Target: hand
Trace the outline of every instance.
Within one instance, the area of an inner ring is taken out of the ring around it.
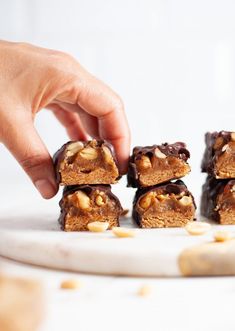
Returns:
[[[86,140],[89,136],[108,140],[114,146],[122,172],[125,172],[129,155],[130,135],[122,101],[110,88],[90,74],[70,55],[56,51],[37,47],[23,43],[12,43],[0,40],[0,140],[11,152],[29,176],[44,198],[50,198],[54,196],[58,189],[56,182],[52,160],[46,147],[40,138],[33,124],[35,115],[43,108],[51,109],[57,118],[65,127],[71,140]]]

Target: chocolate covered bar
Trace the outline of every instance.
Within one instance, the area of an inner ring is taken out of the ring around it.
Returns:
[[[193,196],[188,190],[185,184],[180,180],[178,180],[172,184],[171,182],[147,188],[139,188],[136,193],[133,204],[133,218],[137,225],[143,228],[151,228],[174,227],[183,227],[188,221],[192,221],[194,218],[196,207]]]
[[[201,205],[201,214],[206,217],[216,221],[222,224],[235,224],[235,180],[230,179],[218,180],[210,176],[208,176],[202,188]]]
[[[235,132],[221,131],[220,132],[206,133],[205,138],[206,147],[203,158],[202,163],[202,172],[206,172],[211,175],[218,179],[235,178]]]
[[[96,221],[102,221],[109,222],[109,228],[119,225],[119,218],[123,210],[118,198],[112,193],[110,185],[82,185],[80,186],[68,186],[64,189],[62,198],[59,204],[61,209],[61,213],[59,219],[59,223],[61,224],[61,228],[66,231],[82,231],[87,230],[88,223]]]
[[[103,140],[99,141],[95,140],[85,142],[83,141],[69,142],[64,145],[58,150],[54,156],[54,161],[57,179],[57,182],[61,185],[71,185],[94,184],[108,184],[115,183],[119,178],[119,172],[115,156],[112,145]]]
[[[150,186],[169,181],[169,180],[181,178],[190,172],[190,167],[187,162],[188,158],[190,157],[190,153],[186,148],[185,144],[181,142],[177,142],[173,144],[164,143],[166,144],[141,147],[135,147],[131,156],[130,159],[128,171],[128,187],[145,187]]]

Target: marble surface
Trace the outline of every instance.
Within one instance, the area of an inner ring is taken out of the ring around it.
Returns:
[[[209,243],[213,241],[213,233],[219,229],[226,229],[235,237],[235,226],[226,226],[212,225],[212,230],[202,236],[191,236],[183,228],[143,229],[135,229],[136,238],[116,238],[110,230],[103,233],[79,232],[62,232],[57,221],[58,213],[58,207],[52,206],[45,208],[32,202],[30,205],[22,203],[21,207],[4,209],[1,214],[0,231],[0,255],[21,262],[55,269],[66,270],[96,274],[135,276],[182,276],[182,269],[188,262],[183,259],[179,266],[179,258],[184,251],[200,245]],[[217,245],[210,250],[210,255],[215,256],[214,262],[200,252],[200,258],[196,261],[196,266],[204,265],[206,260],[215,263],[220,255],[221,262],[211,274],[225,274],[229,275],[234,274],[235,264],[226,273],[223,269],[227,262],[228,254],[224,254],[224,247],[220,252]],[[120,221],[122,226],[134,227],[130,218],[124,218]],[[235,252],[235,241],[230,255],[229,265],[234,260]],[[197,274],[197,270],[190,274],[204,275],[203,271]],[[186,254],[186,259],[191,261],[191,254]],[[208,266],[205,275],[210,275]]]
[[[170,277],[166,278],[160,277],[132,277],[91,275],[77,272],[59,271],[29,265],[0,257],[0,270],[6,274],[32,278],[40,280],[43,284],[45,289],[47,313],[39,331],[76,331],[111,330],[118,331],[122,330],[175,331],[207,331],[234,330],[234,321],[233,312],[235,289],[234,277],[212,277],[200,278]],[[2,229],[22,232],[28,234],[33,230],[39,231],[43,227],[49,227],[58,214],[58,197],[51,201],[43,201],[31,187],[26,185],[19,185],[18,189],[1,192],[1,200],[2,198],[0,221]],[[65,291],[59,289],[61,281],[70,278],[80,279],[84,286],[78,291]],[[141,286],[146,284],[152,287],[152,293],[149,297],[143,298],[138,296],[137,292]],[[21,214],[31,224],[30,229],[24,229]],[[15,197],[14,201],[10,200],[13,191]],[[10,239],[8,248],[15,243]],[[42,231],[42,239],[47,231]],[[14,216],[10,218],[9,209]],[[58,229],[56,224],[53,232]],[[45,217],[42,223],[42,213]]]

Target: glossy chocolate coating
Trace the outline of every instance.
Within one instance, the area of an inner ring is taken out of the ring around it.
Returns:
[[[219,222],[220,221],[220,217],[219,212],[217,205],[219,196],[221,196],[227,192],[232,190],[235,184],[235,180],[229,179],[222,179],[218,180],[211,176],[208,176],[202,188],[201,205],[200,209],[202,215],[208,218]],[[231,202],[231,200],[227,199],[228,207],[229,209],[229,203],[232,203],[231,204],[230,208],[234,208],[235,204],[235,201]]]
[[[232,132],[228,131],[222,131],[218,132],[212,132],[214,133],[207,132],[205,135],[205,143],[206,145],[201,165],[202,172],[205,172],[211,175],[215,176],[216,174],[215,167],[219,157],[223,154],[223,147],[227,144],[232,140],[231,136]],[[220,143],[219,144],[216,142],[220,141]]]
[[[139,212],[137,210],[138,204],[140,200],[145,194],[150,192],[152,191],[156,191],[161,190],[161,194],[172,194],[179,195],[182,193],[192,198],[193,204],[196,210],[196,206],[194,198],[190,191],[188,190],[186,185],[185,184],[182,180],[178,180],[174,182],[170,182],[149,187],[137,189],[133,202],[133,207],[132,216],[137,225],[141,226],[141,216]]]
[[[115,202],[116,208],[115,206],[118,216],[122,215],[123,209],[117,196],[112,193],[110,185],[74,185],[72,186],[66,186],[63,191],[63,195],[62,198],[59,203],[61,210],[60,216],[58,221],[61,225],[62,230],[66,229],[65,228],[65,217],[71,205],[66,198],[67,196],[76,192],[76,191],[80,191],[84,192],[87,196],[89,196],[94,192],[98,190],[104,192],[107,197]],[[84,214],[84,212],[80,209],[73,205],[73,212],[76,215]]]
[[[187,149],[185,143],[181,142],[177,142],[173,144],[171,144],[165,143],[161,145],[155,145],[143,147],[138,146],[133,149],[133,152],[130,158],[129,163],[127,179],[128,181],[128,187],[141,187],[141,185],[139,181],[139,175],[136,164],[136,161],[141,159],[142,156],[154,157],[153,156],[157,147],[166,157],[171,156],[175,157],[184,161],[185,163],[190,157],[190,153]],[[171,177],[168,181],[172,179],[176,179]]]
[[[59,185],[61,182],[61,177],[60,168],[61,164],[64,160],[66,158],[66,154],[67,148],[70,144],[74,143],[76,141],[70,141],[66,143],[54,154],[53,159],[55,170],[56,176],[56,180]],[[106,147],[110,150],[114,163],[115,163],[118,170],[119,171],[118,163],[117,160],[113,146],[111,144],[104,140],[97,140],[97,147],[105,146]],[[92,141],[78,141],[82,143],[84,147],[83,148],[87,147],[90,143]],[[121,178],[120,174],[116,179],[117,180],[119,180]]]

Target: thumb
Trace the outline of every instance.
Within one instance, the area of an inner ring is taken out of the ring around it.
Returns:
[[[3,133],[2,131],[2,141],[19,163],[31,179],[35,186],[41,194],[43,198],[48,199],[53,197],[56,193],[58,189],[58,185],[56,184],[53,164],[52,159],[48,151],[37,132],[30,117],[21,114],[18,118],[14,116],[14,124],[12,120],[10,125],[6,125]]]

